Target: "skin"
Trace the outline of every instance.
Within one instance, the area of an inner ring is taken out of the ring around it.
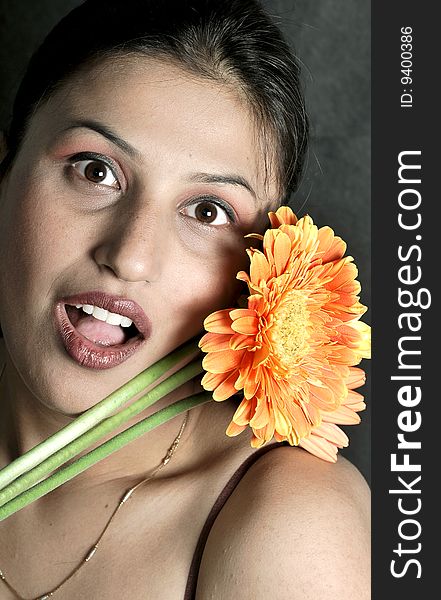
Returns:
[[[9,362],[4,378],[14,405],[19,403],[34,412],[32,423],[20,428],[19,446],[22,452],[68,422],[69,417],[85,410],[145,368],[202,330],[202,320],[212,311],[230,304],[239,295],[235,274],[247,264],[244,235],[260,225],[263,205],[267,211],[268,199],[259,180],[259,158],[255,151],[255,135],[248,112],[236,95],[224,86],[195,79],[175,67],[145,60],[131,62],[118,72],[118,88],[113,83],[115,65],[76,77],[37,112],[31,123],[24,144],[7,178],[1,183],[1,275],[0,318],[6,342]],[[53,320],[53,306],[57,299],[73,293],[98,289],[135,299],[152,321],[152,334],[142,350],[119,366],[102,372],[83,368],[67,355],[57,336]],[[90,160],[75,159],[79,152],[102,153],[116,164],[115,177],[109,169],[103,184],[98,187],[83,175]],[[196,208],[207,195],[227,204],[237,220],[233,224],[221,208],[215,223],[207,225],[194,218]],[[74,123],[92,121],[106,125],[138,153],[133,158],[96,131],[83,127],[68,128]],[[198,174],[239,174],[256,190],[256,198],[243,185],[194,183],[191,178]]]
[[[265,227],[267,210],[277,201],[277,182],[271,176],[269,188],[264,186],[256,133],[248,107],[232,86],[200,79],[171,64],[150,59],[125,59],[77,74],[35,113],[12,169],[0,184],[0,317],[5,339],[1,349],[6,366],[0,386],[0,467],[56,431],[178,345],[201,332],[203,318],[213,310],[230,305],[239,295],[235,274],[247,266],[245,234]],[[291,535],[301,535],[318,549],[318,555],[343,549],[352,530],[360,533],[352,542],[362,553],[367,546],[367,486],[357,471],[344,461],[330,467],[298,450],[277,448],[255,464],[227,502],[219,525],[210,535],[199,579],[198,598],[269,598],[286,598],[286,585],[294,570],[301,580],[314,572],[314,554],[306,568],[287,535],[276,558],[267,550],[280,542],[279,534],[290,522]],[[182,593],[196,540],[212,504],[235,468],[252,452],[246,433],[232,439],[223,435],[235,407],[232,400],[193,409],[177,453],[162,475],[137,492],[127,509],[122,510],[97,557],[59,593],[60,599],[84,597],[177,598]],[[2,535],[0,564],[24,595],[37,595],[60,583],[97,538],[123,492],[157,465],[180,428],[181,416],[151,432],[0,524]],[[143,348],[117,368],[100,371],[83,368],[68,356],[57,336],[52,313],[55,301],[63,296],[88,290],[103,290],[137,300],[152,321],[152,335]],[[324,592],[301,592],[292,598],[328,598],[324,582],[329,574],[339,598],[368,598],[359,581],[367,581],[367,569],[354,568],[344,579],[344,593],[339,591],[339,565],[320,582]],[[100,186],[86,178],[86,165],[94,159],[77,158],[79,152],[96,152],[108,157],[114,165]],[[196,207],[207,196],[229,207],[233,220],[219,207],[215,223],[198,221]],[[342,482],[344,494],[353,489],[354,498],[344,516],[338,512],[342,496],[322,487],[323,478]],[[139,416],[136,420],[199,389],[197,382],[190,382]],[[247,184],[195,182],[194,174],[239,175]],[[104,124],[125,141],[126,150],[85,125],[84,121]],[[265,546],[255,542],[247,565],[242,565],[252,535],[265,523]],[[340,517],[350,524],[344,535],[325,533]],[[219,575],[226,543],[231,560]],[[244,570],[249,581],[248,591],[237,587]],[[256,495],[251,516],[246,518],[251,493]],[[296,507],[308,507],[306,521]],[[171,573],[164,591],[163,572]],[[264,585],[255,590],[251,583],[263,580]],[[39,540],[30,554],[29,540]],[[248,528],[243,537],[238,521]],[[270,511],[274,502],[284,510]],[[301,498],[304,490],[319,490]],[[292,490],[299,490],[293,506]],[[67,129],[81,120],[84,126]],[[128,154],[127,143],[137,152]],[[326,502],[328,521],[322,513]]]

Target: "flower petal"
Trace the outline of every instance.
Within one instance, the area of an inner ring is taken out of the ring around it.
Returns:
[[[321,437],[311,434],[309,438],[305,438],[301,440],[298,445],[306,450],[312,454],[326,461],[331,462],[337,462],[337,457],[338,447]]]
[[[346,251],[346,244],[340,237],[336,237],[333,230],[330,227],[326,226],[320,228],[318,232],[319,240],[319,252],[323,253],[321,257],[322,262],[325,263],[331,262],[340,259]]]
[[[363,369],[356,367],[350,367],[349,370],[350,372],[348,377],[346,380],[346,384],[349,389],[354,389],[362,386],[365,382],[366,377]]]
[[[270,353],[270,349],[267,345],[263,345],[260,349],[258,349],[254,352],[253,365],[253,369],[259,368],[258,367],[258,366],[265,362],[268,357]]]
[[[238,367],[240,363],[242,354],[246,351],[243,351],[224,350],[226,351],[213,352],[206,355],[203,360],[202,365],[204,369],[212,373],[224,373]]]
[[[203,352],[216,352],[229,349],[230,345],[231,335],[224,334],[210,333],[206,333],[199,342],[199,346]]]
[[[255,409],[256,405],[256,398],[249,399],[244,398],[239,405],[235,412],[233,416],[233,420],[237,425],[242,426],[242,425],[247,426],[254,414]]]
[[[256,316],[248,316],[235,319],[231,325],[232,330],[240,334],[245,335],[256,335],[258,332],[258,327],[259,321]]]
[[[247,425],[238,425],[233,421],[231,421],[226,430],[226,436],[227,434],[230,438],[239,434],[247,428]]]
[[[256,250],[251,257],[250,276],[251,282],[259,286],[268,279],[271,274],[270,268],[267,260],[264,254]]]
[[[259,399],[258,398],[254,415],[250,421],[250,425],[255,429],[260,429],[266,426],[270,420],[270,413],[266,397],[263,397]]]
[[[319,436],[325,439],[340,448],[348,446],[349,442],[347,435],[336,425],[331,423],[323,423],[319,427],[314,428],[314,435]]]
[[[220,334],[226,334],[231,333],[231,326],[232,320],[229,315],[230,311],[228,310],[221,310],[213,313],[208,316],[204,321],[204,328],[209,332]]]
[[[240,308],[236,309],[230,310],[229,314],[231,319],[233,320],[245,317],[256,317],[256,314],[254,310],[247,308]]]
[[[297,223],[297,218],[291,208],[287,206],[280,206],[276,212],[269,212],[268,214],[271,225],[274,228],[276,228],[283,224],[294,225]]]
[[[233,370],[232,374],[219,384],[214,391],[213,395],[213,399],[217,401],[222,401],[227,399],[237,393],[237,389],[235,388],[234,384],[237,378],[237,372]]]
[[[229,377],[230,373],[212,373],[206,372],[201,381],[201,384],[205,390],[210,391],[215,390],[218,386],[222,384],[223,381]]]
[[[229,347],[233,350],[238,350],[248,348],[253,348],[255,345],[255,337],[253,336],[239,334],[235,334],[229,338]]]
[[[276,237],[274,245],[274,258],[277,276],[278,276],[285,272],[291,253],[291,241],[288,235],[280,231]]]

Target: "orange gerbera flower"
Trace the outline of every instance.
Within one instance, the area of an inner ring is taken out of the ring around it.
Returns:
[[[317,228],[308,215],[298,220],[289,207],[280,207],[276,213],[269,213],[271,227],[264,235],[250,234],[262,241],[263,250],[247,249],[251,262],[249,274],[242,271],[236,276],[247,284],[250,292],[247,308],[225,309],[211,314],[203,323],[207,332],[200,341],[200,348],[208,354],[204,357],[203,366],[206,372],[201,382],[205,389],[212,391],[214,400],[222,401],[243,389],[244,396],[225,433],[230,436],[237,435],[249,425],[253,432],[251,445],[258,448],[273,438],[300,446],[326,460],[335,461],[338,448],[348,445],[347,437],[337,424],[354,424],[360,421],[357,413],[365,407],[362,396],[353,390],[364,383],[364,371],[353,366],[370,356],[370,327],[359,320],[367,308],[359,302],[360,284],[355,279],[358,273],[352,257],[344,257],[347,245],[328,227]]]

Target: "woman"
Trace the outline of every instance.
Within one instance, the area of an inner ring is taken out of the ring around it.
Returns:
[[[245,235],[267,226],[267,213],[289,198],[300,178],[306,145],[307,127],[296,62],[278,30],[254,0],[118,1],[92,1],[75,8],[51,33],[33,58],[16,98],[13,117],[4,146],[0,193],[0,320],[3,333],[2,350],[0,468],[59,429],[148,366],[200,332],[206,314],[235,302],[240,292],[234,275],[247,264]],[[299,449],[274,444],[259,454],[250,447],[249,436],[226,437],[224,433],[236,405],[234,399],[195,407],[186,418],[176,417],[1,523],[0,568],[0,599],[46,597],[52,591],[61,598],[202,599],[368,598],[368,488],[357,470],[343,458],[331,466]],[[178,449],[163,470],[137,489],[129,503],[112,522],[92,560],[83,559],[106,527],[123,493],[154,472],[178,433]],[[137,420],[201,388],[196,380],[169,394]]]

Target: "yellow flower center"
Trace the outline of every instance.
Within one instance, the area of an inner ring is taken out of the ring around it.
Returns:
[[[308,331],[309,313],[307,306],[307,298],[305,294],[297,290],[291,290],[283,303],[276,312],[274,324],[272,328],[271,335],[275,351],[282,364],[286,367],[295,362],[299,355],[304,355],[306,348],[309,335]]]

